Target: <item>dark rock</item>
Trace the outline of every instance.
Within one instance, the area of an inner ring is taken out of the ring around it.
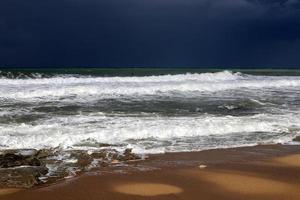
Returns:
[[[132,154],[132,149],[128,149],[130,148],[126,149],[125,150],[123,154],[123,155],[120,160],[123,161],[127,161],[141,159],[139,156],[133,153]]]
[[[10,153],[6,153],[8,154],[0,155],[0,167],[3,168],[7,168],[16,166],[20,166],[22,165],[24,161],[24,157],[22,156]]]
[[[6,153],[1,155],[0,156],[0,167],[2,168],[6,168],[20,166],[25,165],[36,166],[40,166],[41,164],[40,160],[39,160],[30,154],[31,155],[25,154],[27,155],[23,154],[24,155],[17,153]]]
[[[42,149],[38,151],[36,155],[36,158],[41,159],[43,159],[53,155],[53,151],[48,149]]]
[[[108,149],[110,150],[106,150],[106,158],[104,159],[109,160],[119,160],[122,155],[117,151],[113,149]]]
[[[29,159],[28,160],[28,165],[33,166],[41,166],[42,164],[40,160],[34,157]]]
[[[37,154],[37,150],[33,149],[8,149],[6,150],[1,150],[0,152],[0,156],[2,155],[9,154],[13,154],[22,156],[26,157],[35,156]]]
[[[90,156],[86,155],[82,155],[78,160],[77,164],[79,168],[84,169],[89,166],[92,162],[93,160]]]
[[[91,157],[95,159],[104,159],[102,160],[107,159],[107,151],[105,150],[101,150],[103,151],[93,152],[91,155]]]
[[[105,143],[98,143],[98,146],[101,147],[108,147],[113,146],[113,145]]]
[[[127,149],[122,153],[121,153],[114,149],[107,148],[98,150],[91,153],[83,150],[70,150],[64,151],[60,149],[44,149],[40,150],[30,149],[8,150],[0,151],[0,187],[16,187],[29,188],[41,183],[46,182],[51,183],[63,179],[68,176],[72,176],[85,171],[89,170],[94,167],[108,167],[114,163],[126,162],[133,160],[141,159],[137,154],[132,153],[132,149]],[[56,155],[61,155],[63,159],[57,159]],[[48,174],[48,166],[51,170]]]
[[[106,162],[101,162],[100,161],[99,166],[104,167],[108,167],[110,165]]]
[[[87,152],[83,151],[72,151],[70,157],[73,158],[77,159],[77,161],[76,166],[80,168],[80,169],[84,169],[88,166],[90,165],[93,160],[93,159]]]
[[[4,187],[25,188],[29,188],[40,183],[39,177],[48,173],[48,169],[45,167],[37,166],[39,167],[26,166],[28,167],[24,167],[6,168],[0,169],[0,187]]]
[[[48,180],[50,179],[48,178],[51,178],[53,180],[59,180],[64,178],[70,175],[70,173],[68,169],[68,166],[66,166],[60,165],[62,166],[58,166],[56,170],[54,171],[56,172],[52,172],[51,176],[47,178],[49,179]]]
[[[293,140],[293,141],[300,142],[300,136],[296,136]]]

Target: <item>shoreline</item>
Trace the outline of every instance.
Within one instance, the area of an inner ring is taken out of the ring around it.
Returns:
[[[252,147],[243,147],[227,149],[218,149],[195,152],[173,153],[150,155],[149,158],[143,161],[129,162],[127,165],[123,164],[116,164],[102,171],[100,170],[88,172],[70,179],[58,182],[54,184],[35,187],[31,189],[0,189],[0,199],[10,200],[11,199],[33,200],[42,198],[47,200],[56,199],[88,200],[94,199],[191,199],[228,199],[300,199],[300,190],[298,189],[300,185],[300,145],[260,145]]]

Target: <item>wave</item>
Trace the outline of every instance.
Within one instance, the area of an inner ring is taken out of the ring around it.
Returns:
[[[240,145],[270,141],[276,141],[287,137],[290,139],[300,132],[300,114],[295,114],[271,115],[261,114],[250,116],[224,116],[220,117],[211,115],[204,115],[196,117],[158,117],[153,116],[145,117],[109,117],[102,113],[94,114],[92,115],[78,115],[63,117],[55,117],[45,120],[44,119],[34,124],[9,124],[1,125],[0,146],[4,146],[7,148],[46,148],[61,147],[65,149],[70,148],[76,148],[80,144],[87,141],[91,141],[115,145],[129,145],[137,147],[135,151],[150,151],[158,147],[166,149],[178,147],[190,150],[198,144],[197,149],[203,148],[208,144],[216,148],[229,142],[233,137],[236,145]],[[222,138],[224,142],[217,143],[214,139]],[[201,138],[207,139],[206,143],[201,143]],[[200,137],[200,139],[194,140],[189,138]],[[81,147],[90,147],[88,145]],[[250,133],[253,133],[252,137]]]
[[[173,93],[200,92],[214,92],[230,90],[249,89],[275,89],[288,88],[292,89],[300,86],[300,77],[296,76],[292,77],[253,76],[239,73],[234,73],[227,70],[222,72],[213,73],[191,74],[168,75],[156,76],[134,77],[77,77],[69,76],[45,78],[25,79],[14,79],[0,78],[0,98],[22,100],[31,99],[35,99],[39,101],[44,100],[58,100],[62,98],[66,98],[79,99],[84,98],[84,100],[92,99],[111,98],[117,98],[120,96],[137,95],[135,96],[150,95],[169,95]]]
[[[34,79],[47,78],[54,76],[51,74],[42,73],[32,72],[27,72],[11,71],[1,71],[0,69],[0,79]]]
[[[172,75],[147,76],[137,77],[139,76],[121,77],[100,77],[84,76],[67,74],[63,75],[56,75],[52,77],[46,77],[48,78],[43,77],[42,78],[43,74],[36,73],[35,78],[20,79],[16,78],[14,79],[10,79],[4,76],[0,77],[0,84],[24,84],[22,85],[30,84],[28,85],[35,84],[67,84],[67,83],[71,84],[82,83],[82,84],[87,83],[95,83],[118,82],[134,82],[138,83],[145,82],[171,82],[194,81],[212,81],[233,80],[238,79],[243,77],[241,73],[237,72],[235,73],[228,71],[222,71],[224,72],[206,73],[191,73]],[[34,76],[35,74],[31,74]]]

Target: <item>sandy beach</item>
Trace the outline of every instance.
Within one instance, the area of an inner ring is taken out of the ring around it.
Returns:
[[[33,200],[37,199],[54,200],[69,200],[124,199],[128,200],[139,199],[204,199],[208,200],[221,199],[246,199],[267,200],[300,199],[300,145],[289,146],[281,145],[267,145],[263,146],[247,147],[227,149],[211,150],[199,152],[179,153],[171,153],[151,156],[145,161],[129,163],[127,166],[117,166],[89,173],[51,185],[38,187],[26,190],[22,189],[0,189],[0,199],[9,200]]]

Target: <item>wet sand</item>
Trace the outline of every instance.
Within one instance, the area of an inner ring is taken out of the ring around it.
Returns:
[[[34,200],[38,199],[51,200],[112,200],[157,199],[166,200],[170,199],[207,200],[255,200],[300,200],[300,145],[291,146],[279,145],[268,145],[261,146],[229,149],[213,150],[199,152],[181,153],[172,153],[160,155],[153,155],[148,159],[144,161],[131,163],[126,166],[116,166],[91,173],[82,175],[50,186],[35,188],[26,190],[8,189],[0,189],[0,199],[11,200]]]

